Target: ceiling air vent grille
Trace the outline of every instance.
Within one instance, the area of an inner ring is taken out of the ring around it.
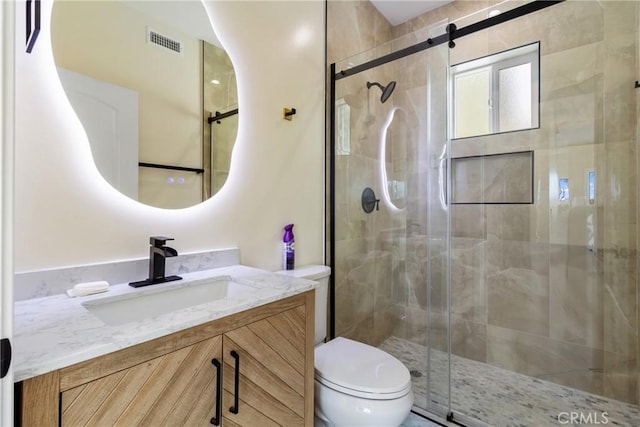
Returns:
[[[155,45],[160,47],[171,51],[175,53],[182,54],[182,45],[180,41],[175,40],[171,38],[158,33],[158,32],[149,29],[147,32],[147,38],[148,42]]]

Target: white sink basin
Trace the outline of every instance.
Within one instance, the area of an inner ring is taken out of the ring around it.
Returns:
[[[138,321],[198,305],[226,299],[235,299],[256,289],[248,285],[238,283],[228,276],[224,276],[198,280],[187,283],[173,282],[172,284],[156,288],[152,285],[144,288],[138,288],[137,292],[105,297],[83,302],[82,306],[108,325],[119,325],[129,322]]]

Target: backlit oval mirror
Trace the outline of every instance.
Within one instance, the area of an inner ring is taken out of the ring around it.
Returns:
[[[233,65],[214,33],[205,8],[200,0],[156,1],[127,1],[123,0],[83,1],[56,0],[53,7],[51,29],[53,53],[62,85],[87,134],[96,166],[107,181],[124,194],[147,205],[172,209],[192,206],[209,198],[222,187],[228,175],[232,148],[236,138],[238,122],[237,87]]]

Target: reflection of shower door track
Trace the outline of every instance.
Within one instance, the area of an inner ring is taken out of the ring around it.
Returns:
[[[203,173],[202,177],[203,201],[213,195],[212,183],[213,175],[213,170],[214,132],[213,124],[220,124],[223,119],[237,115],[239,111],[237,107],[224,113],[220,113],[219,111],[215,111],[215,115],[210,112],[206,122],[210,125],[209,132],[209,153],[206,152],[206,142],[204,137],[202,142],[203,146],[202,155],[203,153]]]
[[[221,120],[225,118],[233,116],[238,114],[238,109],[236,108],[225,113],[221,113],[217,111],[215,112],[215,116],[212,116],[208,117],[208,123],[211,124],[216,123],[220,123],[220,119]]]
[[[333,74],[333,80],[338,80],[379,66],[393,61],[448,42],[450,48],[456,47],[454,40],[494,26],[529,14],[556,4],[564,2],[566,0],[557,0],[543,1],[537,0],[478,22],[458,29],[453,23],[448,25],[446,33],[389,54],[380,57],[367,62]]]
[[[160,164],[140,162],[138,165],[141,167],[155,168],[159,169],[176,170],[180,171],[193,172],[199,174],[204,173],[204,169],[198,168],[194,168],[178,166]]]

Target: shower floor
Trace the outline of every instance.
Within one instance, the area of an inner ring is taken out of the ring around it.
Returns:
[[[502,427],[571,425],[569,416],[583,416],[581,425],[597,425],[608,424],[633,427],[640,426],[640,410],[638,406],[592,394],[510,371],[472,360],[451,355],[451,401],[454,414],[463,414],[488,425]],[[402,361],[412,373],[412,379],[415,405],[420,408],[427,408],[427,375],[425,364],[428,348],[397,337],[389,337],[379,347]],[[447,373],[447,354],[437,350],[431,350],[431,405],[446,409],[448,388]]]

